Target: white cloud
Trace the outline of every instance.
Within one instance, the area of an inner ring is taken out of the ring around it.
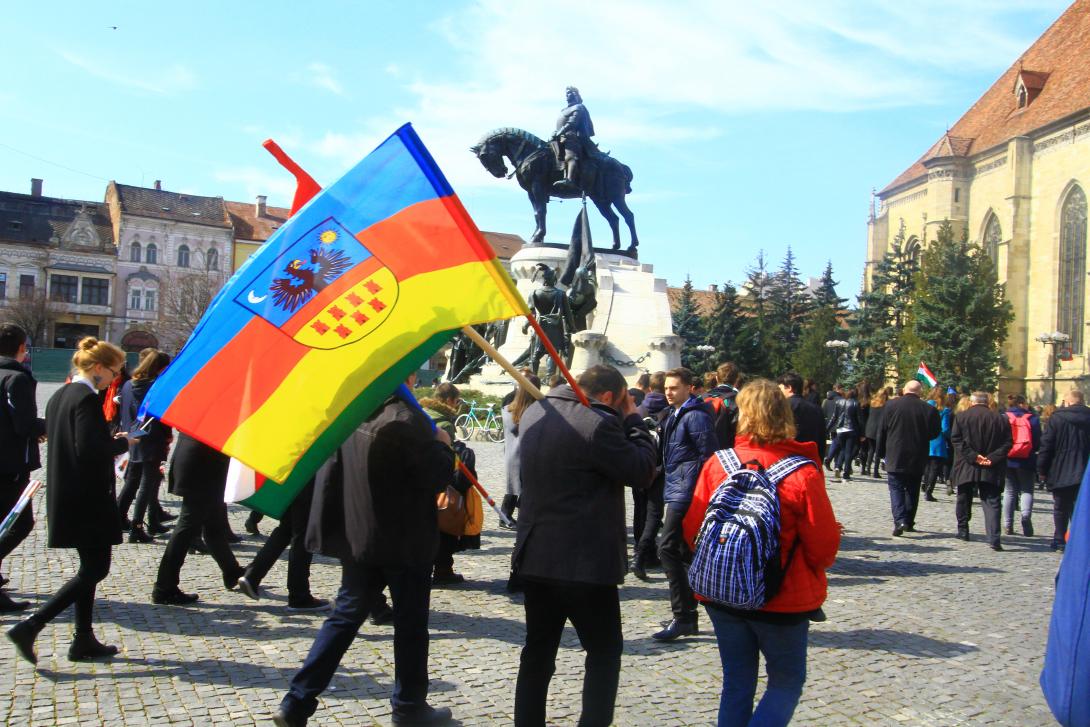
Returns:
[[[188,90],[196,86],[196,77],[188,68],[180,64],[175,64],[159,69],[146,69],[141,73],[123,73],[112,68],[108,63],[95,59],[90,59],[67,50],[58,50],[58,55],[67,62],[91,75],[114,84],[162,95],[168,95],[181,91]]]
[[[306,67],[309,75],[305,78],[309,84],[321,89],[326,90],[336,95],[343,96],[345,92],[343,86],[335,77],[333,69],[329,66],[320,62],[313,62]]]

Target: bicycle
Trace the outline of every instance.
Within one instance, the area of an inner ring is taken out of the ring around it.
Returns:
[[[478,406],[474,400],[470,405],[469,412],[458,416],[454,423],[456,439],[460,441],[467,441],[477,434],[483,434],[492,442],[503,442],[504,434],[502,420],[493,409],[494,405]]]

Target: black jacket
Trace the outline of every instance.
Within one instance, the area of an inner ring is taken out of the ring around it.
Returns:
[[[834,413],[835,407],[838,401],[842,400],[842,397],[834,391],[828,391],[825,399],[822,403],[821,408],[827,424],[830,421]]]
[[[421,411],[396,396],[390,396],[379,409],[351,434],[332,457],[318,470],[306,539],[307,549],[316,553],[372,566],[425,566],[433,563],[439,542],[436,502],[437,494],[454,483],[454,454],[452,449],[436,439],[432,425]]]
[[[1090,407],[1081,404],[1057,409],[1049,419],[1043,435],[1037,459],[1038,472],[1044,477],[1050,489],[1056,489],[1080,485],[1090,454]]]
[[[1012,431],[1006,416],[992,411],[985,405],[974,405],[954,417],[950,438],[954,448],[954,459],[950,484],[957,485],[979,482],[986,482],[998,485],[1004,483],[1007,455],[1012,445]],[[976,464],[977,454],[987,457],[992,463],[991,467]]]
[[[833,408],[832,416],[828,420],[828,431],[831,436],[836,436],[839,429],[846,429],[858,435],[862,435],[863,429],[859,418],[860,410],[858,401],[851,398],[839,398]]]
[[[824,460],[826,448],[826,433],[825,420],[821,410],[818,406],[798,395],[788,397],[788,402],[794,415],[796,430],[795,440],[799,442],[813,442],[817,444],[820,458]]]
[[[864,429],[864,435],[869,439],[874,440],[878,440],[878,434],[881,428],[885,409],[884,405],[880,407],[871,406]]]
[[[130,449],[130,462],[162,462],[166,460],[172,433],[172,429],[156,419],[146,428],[147,433],[137,437]],[[154,383],[155,379],[129,379],[120,388],[120,431],[135,433],[139,409],[148,391]]]
[[[615,411],[595,401],[590,408],[582,405],[568,385],[555,388],[525,411],[520,422],[520,445],[522,489],[512,569],[525,578],[607,585],[621,584],[626,572],[625,485],[643,490],[652,483],[657,451],[641,418],[635,414],[621,422]]]
[[[48,542],[49,547],[67,548],[115,545],[121,543],[121,523],[116,501],[114,462],[113,458],[126,450],[128,440],[112,438],[97,393],[84,383],[77,380],[60,388],[49,401],[46,412],[47,434],[49,442],[47,453],[47,509],[49,529]]]
[[[45,420],[39,418],[35,395],[37,382],[29,371],[15,359],[0,356],[0,400],[3,410],[0,414],[0,472],[7,474],[22,474],[30,472],[41,467],[38,438],[46,433]]]
[[[736,434],[738,414],[738,409],[735,399],[739,391],[732,386],[724,384],[715,387],[703,397],[713,415],[714,427],[719,449],[733,448]]]
[[[223,500],[230,461],[230,457],[190,436],[183,433],[179,437],[172,456],[168,480],[168,491],[180,497],[194,497],[213,502]]]
[[[885,455],[887,473],[922,474],[929,459],[930,441],[941,433],[941,420],[938,411],[915,394],[905,394],[887,402],[883,408],[881,425],[878,431],[877,451]]]

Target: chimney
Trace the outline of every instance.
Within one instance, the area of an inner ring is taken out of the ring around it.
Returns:
[[[714,293],[718,293],[719,288],[718,284],[709,284],[709,288],[710,292]]]
[[[266,216],[267,210],[267,199],[266,195],[256,195],[256,213],[257,217],[262,218]]]
[[[31,178],[31,196],[36,197],[41,197],[43,190],[43,180],[38,178]]]
[[[161,191],[162,187],[161,184],[161,180],[156,179],[154,182],[153,188],[158,191]]]

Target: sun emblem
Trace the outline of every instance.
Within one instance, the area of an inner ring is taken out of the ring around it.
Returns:
[[[320,233],[319,239],[322,244],[333,244],[338,238],[338,234],[335,230],[327,229]]]

